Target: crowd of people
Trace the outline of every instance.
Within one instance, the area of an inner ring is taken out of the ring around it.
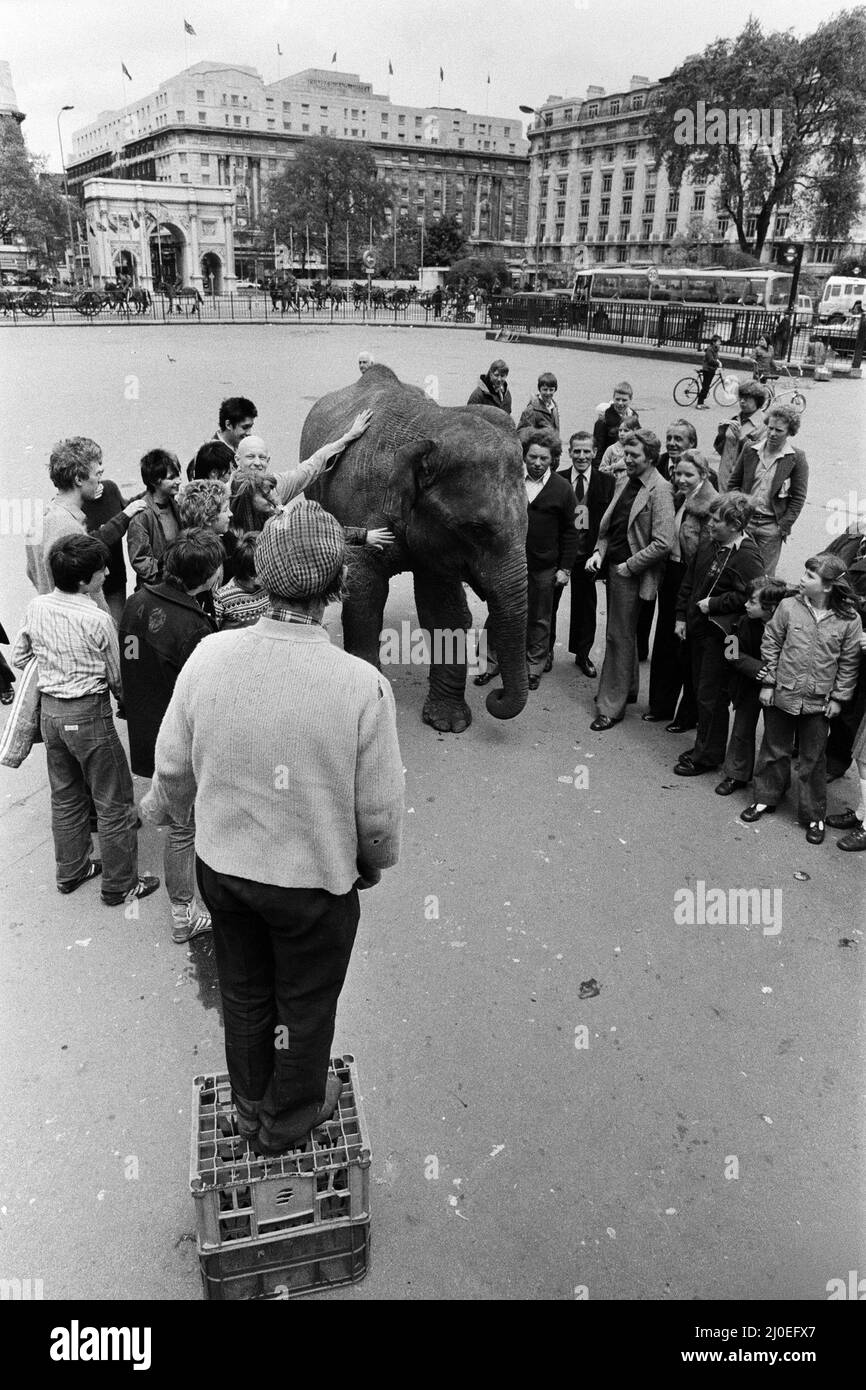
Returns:
[[[283,1152],[334,1111],[338,1095],[326,1074],[335,1011],[358,921],[358,895],[397,859],[402,808],[402,771],[390,685],[374,668],[332,646],[321,621],[326,604],[343,595],[348,544],[384,549],[397,539],[389,527],[345,528],[302,495],[370,425],[370,411],[295,469],[275,471],[250,398],[223,400],[216,430],[183,469],[175,452],[156,446],[140,458],[142,493],[128,503],[105,477],[100,445],[86,437],[65,438],[52,449],[48,474],[56,490],[25,550],[34,591],[13,645],[11,667],[37,672],[40,734],[46,751],[58,891],[65,895],[98,878],[104,905],[126,905],[157,892],[161,879],[140,869],[132,774],[152,780],[141,813],[165,828],[163,873],[174,942],[213,932],[225,1010],[227,1055],[241,1132],[265,1154]],[[804,453],[793,444],[802,422],[793,407],[770,404],[760,380],[740,384],[738,413],[718,426],[711,463],[690,420],[676,418],[661,438],[642,426],[630,383],[619,381],[588,427],[571,432],[564,462],[556,376],[545,371],[517,422],[527,502],[527,673],[531,692],[553,666],[558,608],[569,591],[568,649],[582,674],[598,681],[593,732],[611,730],[639,698],[640,661],[650,659],[646,721],[694,738],[673,767],[684,778],[720,771],[719,796],[754,787],[741,819],[750,823],[774,811],[790,786],[796,756],[800,819],[812,844],[823,842],[826,825],[846,831],[837,844],[845,851],[866,849],[866,670],[862,616],[866,608],[866,538],[856,524],[809,560],[795,585],[775,573],[807,497],[809,469]],[[507,364],[496,359],[468,400],[513,415]],[[860,779],[860,805],[826,815],[827,779],[844,775],[853,759]],[[601,671],[593,663],[599,581],[605,582],[607,615]],[[274,1022],[289,1026],[294,1043],[284,1057],[273,1050]],[[498,671],[493,632],[477,686],[493,681]],[[129,757],[118,736],[110,697],[128,728]],[[12,701],[14,676],[2,663],[3,702]],[[136,588],[129,598],[124,541]],[[374,364],[366,350],[358,361],[362,375]]]

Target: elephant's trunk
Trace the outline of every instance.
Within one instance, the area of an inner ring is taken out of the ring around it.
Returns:
[[[528,699],[528,678],[526,657],[527,603],[527,583],[525,553],[522,544],[518,555],[509,556],[496,573],[484,575],[481,581],[489,610],[490,634],[503,684],[489,693],[485,702],[488,712],[497,719],[514,719],[523,709]]]

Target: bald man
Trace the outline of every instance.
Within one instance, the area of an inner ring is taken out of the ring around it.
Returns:
[[[359,370],[362,375],[374,365],[374,360],[371,352],[365,349],[359,353],[358,362]]]
[[[247,468],[263,472],[269,471],[270,463],[270,455],[263,437],[255,435],[250,435],[243,438],[236,449],[235,462],[237,468]]]

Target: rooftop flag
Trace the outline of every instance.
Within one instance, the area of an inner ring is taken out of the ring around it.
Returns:
[[[391,61],[389,59],[388,66],[388,71],[389,75],[393,75],[394,72]]]
[[[132,81],[131,75],[125,64],[122,61],[122,73],[128,80]]]
[[[197,36],[196,32],[191,24],[184,18],[184,29],[187,34],[191,36]]]
[[[277,45],[277,52],[279,56],[282,56],[282,50],[278,42]]]
[[[332,59],[332,64],[336,64],[337,60],[337,53],[336,50],[333,54]]]
[[[440,65],[439,73],[440,81],[444,81],[444,73],[442,68]]]

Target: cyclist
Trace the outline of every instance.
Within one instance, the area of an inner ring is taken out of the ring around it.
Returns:
[[[769,378],[778,378],[779,370],[775,362],[772,350],[766,335],[762,335],[758,338],[753,355],[753,378],[763,383]]]
[[[721,368],[720,350],[721,344],[721,337],[717,334],[713,334],[704,350],[700,369],[701,385],[696,404],[696,409],[707,409],[706,399],[716,374]]]

